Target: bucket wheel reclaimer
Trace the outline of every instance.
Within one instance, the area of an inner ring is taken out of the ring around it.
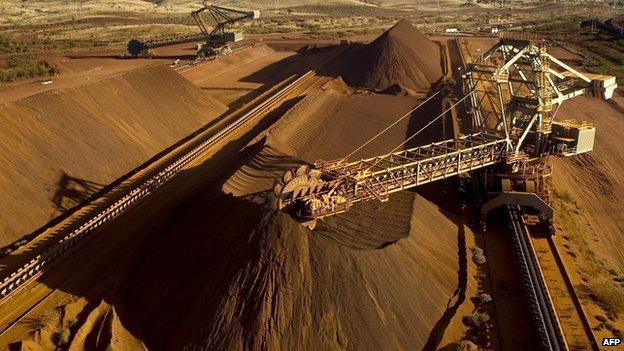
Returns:
[[[315,169],[310,169],[308,165],[303,165],[295,170],[288,170],[282,175],[281,179],[276,180],[273,187],[273,207],[279,210],[282,210],[287,207],[291,207],[296,217],[303,220],[302,224],[311,229],[313,229],[316,223],[315,219],[310,217],[309,211],[321,205],[321,199],[313,195],[317,193],[328,184],[320,178],[321,172]],[[304,199],[302,203],[301,199]]]

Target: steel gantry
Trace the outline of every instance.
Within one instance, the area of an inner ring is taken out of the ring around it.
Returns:
[[[512,36],[503,36],[500,41],[482,55],[477,62],[469,63],[464,78],[467,91],[474,91],[471,95],[473,129],[478,130],[495,130],[502,131],[508,140],[509,151],[517,157],[522,153],[536,157],[549,150],[548,136],[556,123],[559,130],[561,125],[554,120],[558,108],[565,100],[582,95],[591,95],[610,100],[616,87],[615,77],[582,73],[565,64],[548,53],[544,45],[539,45],[535,38]]]
[[[240,21],[248,19],[258,19],[260,16],[260,11],[256,10],[242,10],[213,5],[209,4],[204,0],[202,7],[190,13],[192,18],[200,30],[199,34],[190,35],[145,41],[146,42],[133,38],[128,42],[127,47],[129,54],[133,56],[149,57],[151,49],[171,45],[200,41],[205,41],[200,47],[198,54],[204,56],[217,53],[216,49],[224,50],[228,44],[242,40],[242,33],[230,32],[226,30],[228,26]],[[215,27],[211,29],[211,24],[204,18],[205,14],[209,14]],[[205,47],[202,52],[201,47]]]
[[[489,183],[498,183],[498,187],[488,189],[493,196],[483,206],[485,213],[493,207],[510,203],[531,206],[541,210],[545,216],[552,218],[552,210],[548,204],[548,192],[543,178],[550,174],[546,156],[552,153],[567,156],[589,151],[593,148],[595,128],[592,124],[571,121],[555,122],[556,111],[565,100],[581,95],[587,95],[610,99],[617,85],[614,77],[581,73],[548,54],[545,47],[534,38],[505,36],[476,61],[466,65],[463,80],[465,95],[460,101],[468,98],[473,130],[469,135],[387,154],[382,156],[350,162],[346,158],[335,161],[319,161],[285,173],[281,179],[276,180],[273,191],[273,205],[278,209],[288,211],[292,216],[310,227],[314,227],[317,219],[346,212],[354,203],[371,200],[386,201],[392,193],[486,167],[497,166],[496,171],[489,172]],[[433,119],[443,117],[446,111]]]

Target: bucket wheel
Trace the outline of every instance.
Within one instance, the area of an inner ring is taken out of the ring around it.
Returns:
[[[307,165],[303,165],[295,170],[289,170],[284,173],[281,179],[276,181],[273,188],[273,194],[275,198],[274,205],[276,209],[281,210],[293,201],[299,198],[307,196],[314,193],[323,188],[326,183],[320,179],[321,172],[314,169],[310,169]]]
[[[144,50],[144,43],[137,39],[131,39],[128,43],[127,45],[127,49],[129,54],[136,57],[140,55],[141,55]]]

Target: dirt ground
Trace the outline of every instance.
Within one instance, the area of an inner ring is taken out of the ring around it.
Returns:
[[[0,219],[0,245],[4,246],[35,230],[51,219],[86,200],[107,185],[152,157],[216,118],[226,111],[226,107],[167,67],[155,66],[121,74],[88,84],[46,92],[0,106],[0,129],[2,174],[0,178],[0,196],[2,207]]]
[[[243,50],[222,60],[204,63],[178,74],[165,65],[171,59],[133,59],[103,58],[98,55],[87,58],[56,58],[66,61],[66,66],[53,84],[44,85],[34,82],[25,82],[4,87],[10,94],[0,94],[4,98],[22,98],[15,101],[4,103],[0,109],[4,117],[4,159],[3,188],[7,207],[1,220],[3,236],[0,245],[4,246],[35,230],[57,215],[87,199],[111,182],[182,138],[226,112],[239,108],[283,80],[305,71],[329,53],[293,56],[293,52],[276,52],[265,45]],[[160,54],[178,58],[194,48],[182,45],[163,49]],[[15,215],[16,204],[27,205],[33,209],[19,221],[8,220]],[[74,154],[61,153],[67,143],[73,145]],[[10,160],[23,159],[22,154],[29,154],[28,161],[17,164]],[[17,193],[8,191],[10,184],[21,190]],[[107,111],[104,119],[99,115],[101,111]],[[118,53],[109,54],[114,58]]]
[[[624,330],[624,319],[620,308],[624,294],[624,285],[621,281],[624,268],[623,224],[624,216],[624,207],[621,200],[624,187],[622,162],[623,146],[620,140],[624,124],[622,117],[624,113],[624,99],[620,90],[612,101],[598,101],[588,98],[578,98],[561,107],[562,117],[594,122],[597,130],[594,151],[574,158],[553,160],[554,168],[552,180],[555,186],[555,196],[559,198],[555,222],[558,234],[556,241],[568,270],[572,271],[572,278],[597,337],[610,337],[621,335]]]
[[[201,192],[231,167],[231,163],[236,162],[238,149],[243,146],[249,133],[257,133],[256,129],[264,128],[260,125],[250,125],[241,130],[234,138],[221,144],[219,148],[208,152],[185,172],[163,190],[163,194],[138,209],[138,214],[129,216],[128,221],[122,221],[109,230],[110,235],[105,235],[94,241],[88,249],[82,250],[80,255],[68,261],[68,265],[59,267],[55,274],[43,277],[40,284],[28,292],[29,298],[5,307],[11,311],[20,308],[34,296],[44,296],[38,307],[42,309],[42,314],[33,312],[34,318],[40,321],[32,329],[27,325],[22,325],[1,336],[2,344],[19,340],[33,340],[47,348],[54,348],[59,332],[77,332],[76,328],[87,329],[87,334],[93,335],[91,327],[98,329],[106,319],[100,319],[92,303],[83,304],[85,300],[90,302],[103,299],[109,302],[117,283],[123,284],[124,276],[131,265],[132,256],[127,252],[141,252],[138,246],[147,235],[175,217],[176,209]],[[86,342],[87,350],[103,343],[114,343],[116,347],[134,349],[133,345],[140,345],[130,340],[112,341],[106,337],[94,342],[93,337],[88,336],[85,341],[79,337],[75,347],[79,349],[84,348],[81,343]],[[107,316],[114,316],[113,310],[118,310],[124,306],[115,304],[104,309]],[[136,331],[128,326],[129,322],[121,309],[123,328],[129,328]],[[59,322],[55,311],[61,311],[67,318]],[[69,312],[65,315],[65,309],[72,311],[78,309],[78,316]],[[84,320],[92,310],[95,317]],[[296,65],[297,61],[289,60],[288,66]],[[322,59],[326,53],[322,53],[316,60]],[[118,324],[112,322],[112,328],[117,328]],[[116,331],[112,331],[116,338],[120,335]],[[102,325],[108,327],[108,321]],[[38,327],[43,324],[49,327]],[[311,62],[315,60],[307,57]]]
[[[392,94],[381,94],[347,87],[339,78],[301,100],[262,138],[256,139],[240,154],[221,155],[189,170],[174,183],[186,185],[168,192],[179,192],[165,201],[160,195],[151,206],[168,215],[150,223],[149,215],[124,229],[125,221],[112,227],[111,245],[92,259],[77,256],[75,260],[87,260],[90,271],[80,270],[44,303],[43,315],[33,314],[41,327],[12,332],[13,338],[29,336],[47,349],[52,339],[68,334],[70,350],[107,345],[116,349],[230,347],[243,349],[292,348],[306,344],[308,348],[376,349],[391,345],[401,348],[434,347],[464,334],[456,310],[467,297],[467,263],[457,258],[465,253],[465,231],[456,209],[443,198],[448,188],[439,186],[394,196],[388,204],[368,203],[341,217],[329,219],[315,232],[308,231],[287,216],[269,211],[251,195],[270,189],[274,174],[286,167],[319,158],[333,158],[351,150],[422,100],[423,94],[398,90]],[[240,54],[248,61],[241,67],[233,68],[233,62],[215,61],[183,73],[204,92],[213,93],[216,99],[232,108],[281,76],[285,79],[300,69],[326,55],[322,50],[313,57],[280,52],[264,47],[259,51]],[[354,157],[370,156],[390,149],[440,112],[440,101],[433,101]],[[416,142],[423,143],[440,138],[439,128],[431,128]],[[134,253],[110,266],[105,263],[122,253],[122,248]],[[60,287],[50,276],[36,289],[52,289]],[[150,239],[126,239],[136,229]],[[94,271],[106,278],[94,285]],[[93,335],[100,329],[105,334],[94,343]],[[236,158],[242,158],[238,167],[228,172]],[[92,247],[103,245],[102,240],[93,240]],[[234,93],[222,88],[232,86],[237,89]],[[470,292],[475,291],[477,283],[471,283]],[[277,57],[284,65],[271,63]],[[220,182],[218,174],[228,175]]]
[[[283,50],[278,46],[276,50],[272,42],[268,41],[261,45],[244,49],[234,55],[224,57],[218,60],[202,64],[188,70],[183,70],[181,74],[211,96],[228,106],[231,111],[240,107],[271,87],[284,80],[311,69],[331,55],[333,51],[326,49],[313,50],[299,55],[293,51]]]
[[[561,191],[568,191],[583,210],[578,216],[582,219],[589,221],[589,225],[595,233],[587,240],[592,243],[592,248],[620,270],[624,270],[624,244],[622,235],[624,234],[624,205],[619,200],[624,190],[624,180],[622,176],[624,169],[621,160],[621,156],[624,151],[624,145],[619,141],[620,131],[624,129],[624,121],[621,117],[624,113],[624,98],[619,90],[611,101],[599,101],[584,97],[573,100],[563,105],[560,111],[562,118],[572,118],[583,121],[594,122],[597,130],[594,151],[586,155],[567,159],[558,159],[554,161],[555,169],[554,180]],[[584,185],[580,190],[577,188],[579,183]]]
[[[56,65],[61,73],[57,76],[46,78],[36,78],[0,86],[0,103],[4,103],[18,100],[47,91],[63,89],[89,84],[116,74],[144,67],[157,65],[170,64],[173,60],[168,58],[154,59],[125,59],[121,57],[122,52],[115,52],[103,51],[86,54],[82,53],[44,54],[40,57]],[[53,83],[43,84],[49,81]]]
[[[10,330],[5,342],[23,341],[51,350],[60,345],[71,350],[106,348],[124,350],[153,349],[383,349],[453,349],[458,340],[471,336],[461,318],[477,310],[475,299],[479,293],[490,292],[496,303],[485,308],[495,318],[479,338],[495,349],[531,348],[528,321],[522,317],[522,303],[503,236],[487,238],[472,232],[471,216],[459,210],[454,180],[395,195],[386,203],[363,203],[344,215],[323,221],[315,231],[309,231],[284,214],[266,208],[266,194],[284,170],[320,159],[335,159],[348,153],[422,100],[428,86],[442,76],[423,77],[424,66],[438,66],[442,59],[437,50],[411,50],[412,54],[425,56],[408,75],[400,75],[400,67],[414,63],[396,53],[406,52],[403,41],[394,41],[376,52],[381,58],[362,70],[372,83],[367,87],[382,89],[400,78],[400,88],[391,93],[348,86],[340,77],[288,104],[292,106],[276,125],[223,145],[197,162],[158,194],[134,210],[32,287],[33,296],[50,294],[32,314],[31,320]],[[28,192],[20,195],[38,217],[23,216],[21,227],[5,230],[7,243],[43,221],[59,188],[71,187],[68,197],[62,193],[54,212],[71,205],[183,136],[227,111],[235,111],[280,82],[310,69],[331,54],[320,47],[296,55],[306,40],[287,40],[277,35],[263,44],[177,74],[162,65],[194,53],[193,44],[158,49],[154,59],[120,59],[121,52],[50,56],[64,72],[47,85],[37,80],[0,87],[0,112],[12,125],[5,130],[26,130],[25,134],[0,137],[24,148],[0,149],[6,171],[0,181]],[[559,243],[567,249],[566,263],[578,269],[573,275],[580,289],[592,285],[592,273],[613,267],[624,270],[622,240],[621,148],[617,141],[622,129],[623,99],[620,92],[613,102],[597,102],[581,97],[562,106],[561,117],[591,120],[599,127],[595,151],[577,159],[555,160],[555,190],[571,194],[579,213],[567,211],[557,219]],[[440,112],[440,101],[433,101],[355,155],[353,159],[386,153]],[[582,294],[598,336],[608,336],[622,330],[621,318],[605,312],[597,295],[590,291]],[[81,165],[87,158],[106,170],[88,168],[64,174],[57,183],[51,175],[58,164]],[[440,125],[435,124],[411,146],[441,139]],[[469,257],[476,247],[485,247],[489,263],[478,267]],[[9,201],[0,228],[17,223],[14,203]],[[120,149],[92,153],[103,148],[98,142],[120,138]],[[352,66],[347,61],[319,73],[333,77]],[[17,168],[14,159],[27,159],[26,155],[41,155],[25,170]],[[484,52],[494,40],[481,37],[470,44]],[[605,262],[598,268],[585,263],[594,252]],[[57,140],[45,134],[52,122],[58,127]],[[36,128],[20,122],[11,116],[29,116]],[[95,127],[80,123],[94,123],[102,114],[111,120]],[[138,144],[125,160],[124,143]],[[365,35],[350,38],[367,43],[375,39]],[[569,60],[578,59],[571,52],[556,48]],[[60,153],[68,149],[86,150],[91,153]],[[93,135],[88,131],[108,129],[112,132]],[[347,50],[345,56],[352,59],[359,50]],[[328,40],[313,43],[322,47],[336,42]],[[85,135],[84,148],[75,147]],[[147,78],[140,72],[155,72]],[[61,143],[71,140],[73,148]],[[111,159],[124,164],[111,165]],[[127,121],[118,116],[133,116]]]
[[[611,100],[605,101],[588,97],[578,97],[564,102],[557,114],[557,120],[573,119],[595,123],[596,129],[596,138],[593,152],[567,158],[551,158],[553,173],[550,182],[554,197],[556,236],[554,240],[563,257],[564,263],[579,296],[587,317],[598,339],[621,335],[624,328],[621,306],[624,300],[624,286],[621,282],[624,256],[622,244],[624,231],[622,224],[624,210],[621,199],[622,181],[622,144],[619,136],[624,128],[622,123],[624,100],[621,87]],[[563,46],[549,47],[549,52],[573,66],[582,57]],[[469,48],[484,50],[489,44],[486,39],[469,40]]]
[[[186,292],[214,302],[188,315],[189,311],[155,311],[147,306],[167,304],[190,296],[181,296],[169,286],[179,286],[182,282],[160,282],[158,288],[151,287],[149,272],[163,260],[158,253],[164,250],[156,248],[140,260],[138,271],[132,280],[129,304],[150,332],[145,338],[153,345],[168,345],[175,348],[181,340],[193,340],[191,346],[215,348],[227,347],[259,349],[311,348],[315,345],[324,349],[376,349],[391,345],[401,348],[422,348],[425,344],[437,345],[448,322],[445,317],[434,333],[429,332],[451,302],[453,295],[466,288],[457,286],[457,225],[454,217],[439,210],[435,200],[412,193],[397,195],[388,205],[366,204],[342,216],[329,219],[313,232],[299,226],[288,217],[262,210],[262,194],[271,190],[273,179],[286,169],[306,161],[336,158],[351,150],[422,100],[422,96],[378,94],[351,89],[338,79],[306,97],[289,110],[264,138],[258,139],[247,148],[248,159],[223,185],[224,194],[212,192],[195,201],[161,237],[163,241],[154,245],[187,254],[197,245],[207,250],[202,267],[226,267],[206,270],[219,272],[215,282],[199,284],[198,289]],[[395,127],[353,158],[370,156],[392,148],[397,140],[405,139],[409,131],[418,129],[441,109],[438,100]],[[180,242],[177,238],[183,233],[194,236],[201,232],[210,233],[206,238],[208,244]],[[439,129],[433,128],[418,141],[422,143],[439,138]],[[176,340],[165,340],[159,330],[175,330]],[[244,224],[229,215],[233,210],[248,219]],[[210,213],[205,209],[219,202],[219,211]],[[196,321],[194,314],[213,317],[206,321]],[[152,322],[164,319],[160,313],[170,313],[165,324]],[[192,335],[189,330],[196,329],[204,324],[202,333]],[[439,224],[435,229],[431,228],[431,220]],[[364,124],[368,128],[351,128]]]
[[[357,349],[376,349],[390,344],[410,348],[421,348],[429,338],[429,331],[455,289],[457,226],[439,211],[436,205],[415,194],[406,193],[392,199],[388,205],[368,204],[342,217],[329,220],[313,232],[305,230],[286,216],[268,212],[253,201],[248,202],[247,194],[270,189],[278,159],[284,167],[297,162],[280,147],[299,146],[295,158],[328,157],[359,139],[344,128],[329,128],[336,134],[323,138],[310,138],[320,132],[315,116],[307,109],[317,107],[329,115],[327,119],[343,125],[359,115],[351,110],[328,110],[324,103],[313,101],[319,97],[310,95],[299,103],[305,110],[294,108],[268,134],[266,147],[253,153],[257,146],[250,147],[250,160],[224,184],[224,192],[237,191],[236,199],[220,193],[207,194],[192,204],[161,237],[157,247],[167,247],[186,255],[195,250],[205,251],[203,262],[187,262],[183,265],[227,268],[192,289],[183,297],[168,286],[179,286],[182,282],[160,282],[158,288],[152,287],[148,272],[154,272],[153,265],[163,261],[155,248],[142,258],[131,284],[132,298],[127,302],[146,324],[151,345],[169,345],[159,330],[174,328],[183,340],[188,340],[190,331],[204,324],[204,332],[191,337],[192,344],[218,348],[222,347],[283,349],[290,348]],[[191,296],[204,296],[215,303],[205,304],[206,310],[176,310],[163,325],[152,323],[163,319],[161,313],[146,306],[166,304]],[[179,241],[179,235],[194,237],[205,232],[206,244]],[[342,104],[363,108],[367,106],[352,100]],[[439,226],[433,233],[428,223],[433,217]],[[410,107],[410,97],[403,100],[402,110]],[[208,211],[215,202],[220,204],[218,212]],[[397,102],[397,110],[401,105],[395,97],[378,97]],[[394,110],[375,117],[394,116]],[[446,249],[439,245],[440,238],[445,238]],[[396,129],[399,136],[405,133],[403,126]],[[162,267],[178,271],[183,267]],[[200,316],[214,316],[200,322]],[[248,219],[241,224],[239,215]],[[192,279],[186,274],[179,279]],[[265,170],[263,164],[273,167]],[[230,216],[236,210],[239,216]],[[250,323],[244,321],[253,316]]]

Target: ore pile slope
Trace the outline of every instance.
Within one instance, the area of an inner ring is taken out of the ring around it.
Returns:
[[[149,159],[223,113],[227,108],[209,97],[200,89],[167,67],[161,66],[133,71],[74,88],[47,92],[0,106],[0,247],[36,229],[55,216]]]
[[[343,232],[327,228],[311,232],[281,213],[265,212],[261,206],[236,198],[214,194],[194,203],[189,211],[177,219],[149,252],[140,259],[128,281],[126,308],[141,327],[139,332],[149,349],[234,350],[346,350],[421,349],[434,325],[443,313],[447,302],[455,287],[456,258],[454,254],[456,227],[432,204],[408,194],[393,198],[387,206],[367,205],[336,224]],[[339,242],[348,234],[372,239],[366,248],[354,249]],[[427,219],[410,218],[414,206]],[[389,240],[400,240],[395,244],[384,243]]]
[[[399,193],[384,204],[371,202],[359,205],[344,215],[324,221],[315,231],[310,231],[284,214],[274,212],[244,196],[235,197],[214,189],[186,206],[186,210],[169,223],[164,232],[153,236],[159,239],[147,247],[129,276],[125,308],[141,328],[139,332],[149,349],[230,350],[344,350],[422,349],[457,286],[457,225],[433,203],[412,192]],[[271,186],[273,167],[299,164],[298,159],[285,153],[298,139],[310,143],[308,152],[303,148],[300,155],[306,158],[319,153],[310,151],[322,143],[343,139],[347,132],[344,128],[332,128],[335,132],[327,139],[312,139],[320,130],[310,123],[306,110],[293,112],[271,132],[286,138],[282,143],[272,141],[227,182],[225,187],[248,193],[258,189],[256,184],[238,173],[247,173],[255,179],[271,179],[260,184]],[[358,114],[349,109],[338,113],[327,111],[330,119],[341,119]],[[407,126],[403,125],[383,143],[394,144],[390,139],[400,138]],[[412,104],[405,98],[395,104],[406,110]],[[306,127],[301,133],[293,133],[293,124]],[[338,151],[325,148],[319,155],[326,156]],[[391,100],[375,101],[386,106]],[[336,97],[332,91],[329,103]],[[330,106],[320,102],[319,108]]]
[[[254,315],[260,319],[258,325],[276,325],[275,329],[261,329],[263,337],[281,342],[281,348],[301,347],[311,349],[316,345],[326,350],[419,349],[426,343],[435,324],[442,315],[449,299],[457,285],[457,225],[433,203],[414,193],[406,192],[395,195],[386,205],[375,202],[360,204],[347,213],[324,221],[312,232],[303,228],[284,215],[266,217],[263,222],[276,230],[271,234],[282,247],[269,257],[289,257],[292,261],[271,262],[272,269],[299,269],[299,276],[294,279],[285,274],[274,274],[269,278],[253,278],[267,281],[271,288],[261,292],[262,300],[272,301],[273,309],[282,305],[284,300],[272,300],[271,296],[287,294],[291,298],[285,313]],[[419,102],[417,97],[362,93],[350,95],[329,89],[308,96],[290,111],[268,134],[265,146],[228,180],[223,188],[248,201],[250,195],[271,189],[271,181],[285,168],[320,158],[331,159],[345,155]],[[440,111],[438,103],[411,119],[399,124],[356,156],[370,156],[390,149],[406,138],[408,131],[417,129]],[[237,342],[250,342],[245,332],[257,333],[259,329],[238,330],[238,322],[220,324],[241,334]],[[212,328],[213,335],[202,340],[209,346],[224,337],[224,332]],[[432,128],[433,132],[425,133],[422,140],[439,137],[440,129]],[[297,316],[299,325],[282,321],[287,316]],[[253,296],[243,293],[236,300],[248,301]],[[239,315],[233,320],[241,321],[251,316]],[[292,343],[299,336],[302,344]],[[289,230],[279,231],[280,226],[286,226]],[[300,257],[289,256],[298,253]]]
[[[440,64],[440,48],[425,35],[406,20],[402,20],[368,45],[360,49],[357,56],[358,60],[362,60],[359,68],[353,77],[356,82],[368,88],[384,90],[396,84],[412,90],[426,90],[443,76]]]
[[[594,150],[590,153],[580,155],[576,157],[563,159],[555,158],[553,162],[555,185],[555,189],[563,194],[568,194],[573,200],[566,200],[579,208],[573,215],[573,227],[582,227],[577,223],[586,223],[587,228],[579,228],[589,236],[585,239],[591,243],[591,248],[610,263],[619,268],[620,271],[624,270],[624,193],[624,164],[622,160],[624,153],[624,144],[621,140],[624,129],[624,98],[619,91],[611,101],[598,101],[585,97],[576,98],[562,105],[560,113],[566,117],[594,123],[597,129]]]
[[[458,286],[458,238],[460,231],[453,216],[438,207],[447,205],[433,196],[423,197],[411,191],[397,194],[384,204],[373,202],[359,204],[347,213],[324,221],[312,232],[285,215],[269,209],[261,202],[282,170],[319,158],[330,159],[345,155],[422,101],[422,96],[377,94],[366,91],[354,92],[338,79],[300,101],[270,130],[266,138],[250,145],[248,158],[220,189],[212,189],[190,203],[160,232],[154,234],[155,241],[147,247],[136,263],[129,278],[125,307],[138,325],[149,349],[230,350],[347,350],[422,349],[444,314]],[[375,155],[390,150],[440,112],[440,100],[434,102],[398,124],[353,158]],[[419,143],[441,138],[441,128],[434,126],[421,136]],[[442,183],[430,193],[444,194]],[[439,61],[426,63],[434,66]]]

